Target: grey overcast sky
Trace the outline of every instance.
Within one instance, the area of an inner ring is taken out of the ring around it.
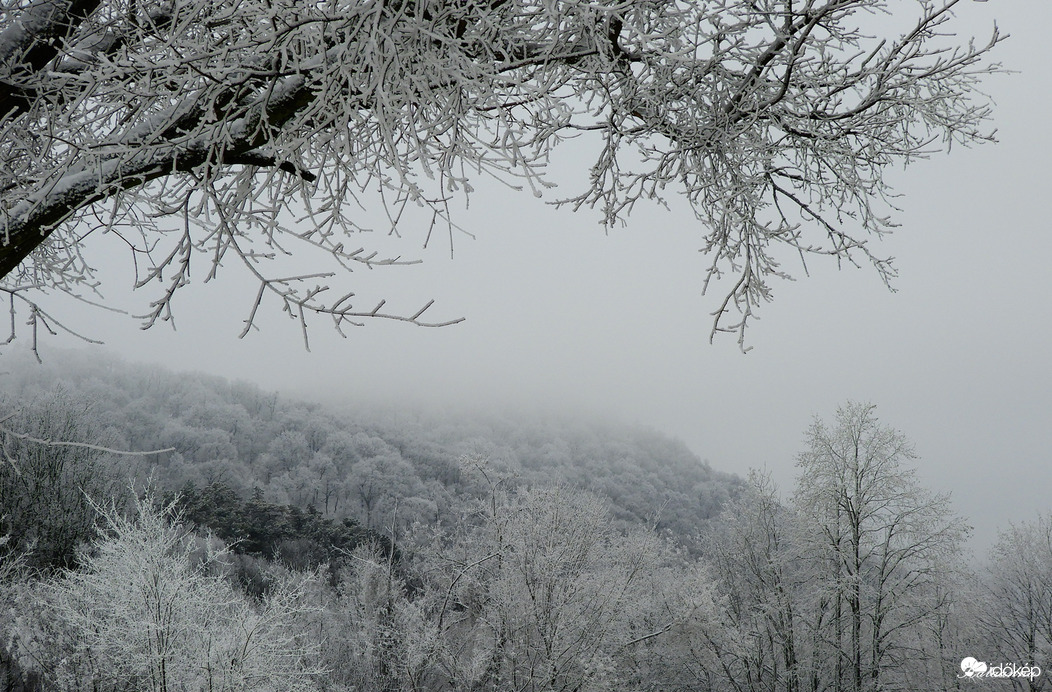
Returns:
[[[775,296],[747,337],[754,350],[742,356],[732,335],[707,343],[716,296],[700,296],[705,260],[695,222],[681,210],[640,209],[628,226],[604,235],[594,214],[552,210],[528,194],[486,187],[457,220],[478,238],[458,238],[450,261],[448,244],[434,243],[425,251],[409,227],[404,251],[426,258],[423,266],[353,275],[350,287],[374,292],[409,313],[433,297],[435,315],[468,318],[456,326],[436,330],[374,322],[342,339],[318,319],[311,333],[311,352],[306,352],[296,326],[275,312],[259,332],[237,339],[255,288],[230,280],[191,288],[177,300],[177,331],[161,325],[143,333],[133,320],[88,312],[71,320],[107,343],[98,350],[182,370],[199,370],[250,381],[300,397],[486,408],[509,405],[606,415],[651,426],[681,439],[716,468],[740,473],[766,466],[786,492],[791,488],[804,430],[815,415],[830,418],[838,404],[849,399],[873,401],[883,422],[904,431],[917,445],[920,475],[931,488],[952,492],[959,511],[973,521],[979,549],[992,541],[996,528],[1052,508],[1052,369],[1049,364],[1052,239],[1048,217],[1052,79],[1047,58],[1052,15],[1045,0],[962,2],[956,27],[963,33],[986,39],[995,20],[1010,37],[997,51],[997,59],[1018,72],[989,79],[1000,143],[936,157],[891,174],[902,197],[901,229],[881,246],[897,259],[901,275],[891,294],[871,269],[843,269],[813,260],[810,279],[790,265],[800,281],[775,284]],[[565,162],[565,186],[545,199],[568,195],[587,172],[586,159]]]

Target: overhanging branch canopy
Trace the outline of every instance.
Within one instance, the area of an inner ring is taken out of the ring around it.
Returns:
[[[0,269],[4,291],[27,300],[32,286],[79,292],[96,285],[82,254],[86,219],[103,216],[102,228],[132,228],[141,284],[161,285],[146,324],[168,316],[173,295],[188,279],[189,256],[204,253],[215,270],[232,255],[260,281],[260,296],[276,296],[293,315],[330,314],[338,326],[381,315],[421,323],[421,311],[406,318],[357,305],[352,294],[327,303],[328,279],[354,266],[399,263],[344,247],[357,227],[344,210],[363,191],[383,190],[442,208],[451,191],[470,192],[470,178],[486,171],[523,185],[541,186],[551,150],[569,133],[591,132],[603,142],[588,188],[558,203],[599,209],[606,224],[619,223],[639,200],[681,194],[695,209],[710,279],[730,272],[736,277],[715,315],[713,331],[743,332],[757,304],[770,298],[770,277],[785,277],[776,248],[872,263],[886,281],[895,274],[890,261],[871,251],[867,240],[891,229],[883,171],[956,141],[982,141],[989,106],[974,94],[977,81],[996,67],[982,61],[999,36],[979,45],[952,39],[951,11],[960,0],[918,0],[907,24],[900,6],[887,18],[881,0],[530,1],[516,0],[245,0],[230,4],[203,0],[9,0],[0,13]],[[334,266],[290,279],[271,274],[272,259],[291,250],[320,252]],[[868,36],[864,28],[897,24],[898,35]],[[291,210],[305,220],[291,225]]]

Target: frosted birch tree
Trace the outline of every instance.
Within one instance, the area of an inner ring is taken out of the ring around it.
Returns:
[[[921,649],[918,641],[950,604],[943,574],[957,553],[969,528],[951,510],[948,496],[934,494],[922,487],[909,463],[917,456],[905,435],[879,423],[871,404],[849,403],[839,408],[832,428],[817,419],[807,433],[808,447],[799,457],[800,476],[795,500],[800,508],[802,549],[815,570],[811,590],[817,594],[819,607],[814,616],[815,658],[827,662],[820,674],[836,689],[854,692],[914,688],[906,666]]]
[[[640,201],[683,197],[695,213],[699,244],[712,261],[699,269],[720,285],[712,330],[742,335],[757,305],[771,298],[771,279],[788,276],[785,259],[826,254],[838,262],[871,263],[886,282],[896,269],[870,242],[893,228],[884,171],[952,144],[987,141],[988,102],[974,88],[993,67],[985,58],[999,36],[978,42],[954,37],[953,12],[968,5],[958,0],[919,0],[891,5],[880,0],[601,0],[318,0],[4,0],[0,14],[0,286],[33,327],[58,328],[40,293],[58,290],[92,300],[100,282],[85,249],[103,232],[123,239],[140,288],[153,287],[144,325],[170,318],[174,295],[192,278],[209,278],[238,265],[257,283],[258,293],[247,300],[246,333],[263,303],[279,306],[305,325],[311,315],[328,315],[339,328],[377,317],[433,325],[428,306],[393,309],[359,298],[345,273],[412,261],[370,250],[358,237],[359,204],[384,208],[396,233],[405,209],[423,204],[434,227],[449,223],[450,202],[490,176],[538,194],[549,186],[547,166],[555,146],[574,134],[587,137],[597,153],[586,183],[554,201],[571,209],[593,209],[604,224],[618,224]]]

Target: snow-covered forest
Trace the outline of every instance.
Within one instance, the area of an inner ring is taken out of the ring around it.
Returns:
[[[778,489],[760,472],[745,478],[713,470],[681,444],[645,429],[524,414],[479,416],[331,407],[282,399],[253,385],[69,355],[42,368],[16,368],[3,377],[3,463],[0,467],[0,678],[6,690],[823,690],[953,689],[988,661],[987,685],[1043,690],[1043,677],[1027,666],[1052,652],[1052,523],[1046,516],[1006,529],[989,557],[966,553],[967,523],[937,489],[924,488],[913,471],[916,460],[906,434],[883,426],[873,405],[849,403],[805,432],[796,488]],[[990,666],[1015,663],[1011,678],[989,678]]]
[[[1040,493],[1048,372],[1032,303],[1046,234],[1032,179],[1044,179],[1043,123],[994,112],[998,79],[1042,63],[1047,35],[1022,9],[998,8],[1041,48],[1003,57],[1009,38],[984,5],[958,0],[708,0],[313,0],[4,0],[0,5],[0,288],[9,316],[0,377],[0,691],[635,692],[882,692],[894,690],[1044,689],[1052,648],[1052,515],[1005,526],[987,554],[971,553],[969,518],[920,468],[910,432],[887,426],[876,406],[856,399],[818,416],[791,447],[770,431],[824,396],[856,396],[882,377],[898,386],[892,397],[943,417],[926,448],[958,479],[998,474]],[[71,340],[123,342],[104,325],[109,316],[132,316],[147,330],[179,313],[212,334],[202,340],[185,331],[136,355],[178,349],[218,374],[232,352],[253,380],[274,371],[347,404],[294,401],[245,383],[60,352],[42,365],[13,352],[24,342],[36,360]],[[503,247],[514,273],[491,259],[472,282],[408,272],[483,236],[569,229],[575,218],[614,236],[631,221],[647,240],[604,254],[572,251],[562,237],[536,255]],[[399,331],[293,368],[270,335],[273,318],[284,320],[309,352],[320,322],[342,338],[354,327],[452,327],[468,320],[453,303],[458,292],[517,324],[442,333],[424,353]],[[569,402],[575,392],[638,411],[656,401],[685,413],[693,447],[740,465],[716,470],[681,442],[640,426],[541,411],[498,410],[486,401]],[[742,354],[773,297],[793,308],[792,328],[772,323],[778,354],[742,374],[714,359],[702,370],[685,350],[728,337]],[[845,284],[843,308],[827,301],[827,270],[866,266],[878,284],[894,289],[915,264],[893,321]],[[764,456],[742,452],[749,439],[764,439],[795,464],[795,481],[745,467]],[[1002,127],[1025,157],[989,168],[958,150],[994,143]],[[217,322],[268,341],[268,361],[219,345]],[[441,390],[441,400],[486,411],[415,410],[398,396]],[[902,169],[951,149],[959,170],[931,167],[920,182]],[[900,225],[926,230],[929,247],[883,244]],[[1029,85],[1014,111],[1041,114],[1044,89]],[[998,449],[955,458],[979,428]],[[992,465],[1010,457],[1027,459],[1025,477]],[[493,189],[541,200],[522,212]],[[368,396],[370,377],[393,403],[382,407]],[[688,254],[700,259],[687,276],[673,271]],[[810,299],[789,284],[808,277]]]

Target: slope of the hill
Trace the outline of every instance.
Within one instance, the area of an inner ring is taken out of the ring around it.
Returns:
[[[353,517],[369,527],[395,530],[413,521],[451,521],[464,511],[468,500],[486,494],[493,483],[570,484],[610,497],[616,519],[627,523],[650,522],[687,541],[742,486],[739,477],[714,471],[681,443],[644,428],[561,418],[547,414],[459,415],[369,407],[369,402],[351,402],[343,408],[290,400],[248,384],[200,374],[174,373],[151,366],[134,365],[73,351],[40,365],[15,355],[4,355],[6,373],[0,377],[2,414],[43,398],[84,411],[102,444],[126,450],[172,449],[155,455],[119,458],[120,469],[140,479],[150,477],[165,490],[223,482],[245,498],[257,487],[269,501],[309,507],[334,518]]]

